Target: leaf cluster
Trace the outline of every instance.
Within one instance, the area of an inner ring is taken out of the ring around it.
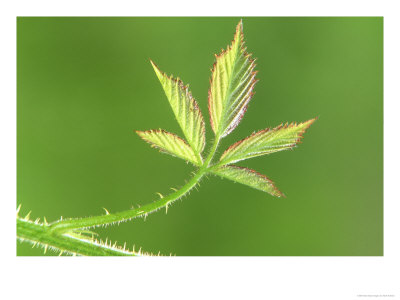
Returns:
[[[160,199],[140,207],[114,213],[110,213],[105,209],[106,214],[84,218],[62,219],[49,224],[45,220],[41,224],[39,219],[33,222],[29,218],[30,213],[24,218],[20,218],[17,211],[17,239],[24,241],[47,248],[74,255],[140,255],[140,252],[130,251],[123,247],[96,239],[93,232],[87,229],[121,223],[140,217],[146,218],[150,214],[162,208],[168,210],[168,206],[185,195],[196,186],[204,175],[211,173],[265,192],[278,197],[284,196],[269,178],[253,170],[233,164],[254,157],[290,149],[297,146],[306,130],[316,119],[311,119],[301,123],[288,123],[254,133],[248,137],[235,143],[226,149],[217,161],[213,161],[220,140],[230,134],[240,123],[253,96],[256,83],[255,61],[247,51],[244,45],[243,26],[241,20],[236,28],[234,38],[230,45],[218,55],[212,69],[208,99],[210,122],[214,135],[213,142],[205,156],[203,152],[206,145],[205,124],[203,116],[197,103],[187,86],[178,78],[169,77],[152,62],[151,63],[165,93],[177,121],[183,133],[183,138],[161,129],[157,130],[137,131],[138,135],[152,146],[163,152],[180,158],[194,165],[198,170],[185,185],[164,197],[160,193]]]
[[[226,149],[216,163],[211,162],[218,146],[219,141],[228,135],[237,127],[244,115],[250,101],[254,94],[254,89],[257,82],[255,69],[256,65],[252,55],[247,52],[244,42],[243,24],[241,20],[236,28],[233,40],[229,46],[218,55],[213,66],[208,94],[208,106],[211,127],[214,133],[214,143],[205,159],[203,153],[206,143],[204,118],[196,101],[193,97],[188,87],[178,78],[165,74],[152,60],[151,63],[164,91],[177,121],[185,138],[161,129],[157,130],[137,131],[138,135],[153,147],[157,148],[162,152],[175,156],[191,163],[205,172],[209,172],[234,181],[257,189],[278,197],[283,195],[269,178],[253,170],[233,165],[237,162],[254,157],[294,148],[300,141],[307,128],[314,122],[316,118],[300,123],[288,123],[254,133],[248,137],[235,143]]]

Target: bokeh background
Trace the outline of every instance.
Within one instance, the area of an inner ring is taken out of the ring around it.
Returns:
[[[273,179],[288,198],[280,199],[242,185],[212,177],[202,181],[201,187],[165,211],[113,227],[98,230],[99,236],[155,253],[185,255],[333,255],[383,255],[383,18],[275,18],[243,18],[246,44],[257,59],[259,72],[255,95],[243,120],[234,132],[223,140],[219,153],[232,143],[247,136],[254,131],[289,121],[302,121],[319,116],[297,149],[245,161],[240,164],[257,170]],[[17,204],[22,204],[22,214],[32,210],[32,218],[45,216],[49,222],[61,217],[81,217],[104,213],[103,206],[113,213],[157,200],[156,192],[169,193],[171,187],[180,187],[194,169],[181,160],[159,153],[135,135],[134,130],[161,128],[182,135],[149,61],[149,57],[169,74],[181,77],[190,87],[207,121],[207,138],[211,140],[213,135],[208,123],[207,94],[213,57],[232,40],[238,18],[22,18],[17,18]],[[43,251],[17,242],[17,255],[42,255]]]

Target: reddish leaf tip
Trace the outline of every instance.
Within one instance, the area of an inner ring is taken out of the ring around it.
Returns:
[[[242,33],[243,29],[243,22],[241,18],[236,28],[236,30],[240,30]]]
[[[152,66],[155,68],[160,69],[158,67],[154,62],[154,61],[149,58],[149,60]]]

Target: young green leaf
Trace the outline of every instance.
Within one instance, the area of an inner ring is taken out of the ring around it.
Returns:
[[[221,138],[227,135],[234,130],[242,118],[253,95],[253,90],[257,80],[255,79],[256,73],[254,70],[255,66],[254,60],[250,58],[251,55],[247,53],[244,46],[242,21],[240,21],[236,28],[234,39],[226,51],[223,50],[221,54],[216,56],[216,61],[213,67],[208,99],[211,126],[216,136]]]
[[[190,162],[195,165],[199,165],[197,158],[192,148],[182,139],[176,135],[162,130],[149,130],[147,131],[135,131],[139,136],[153,147],[157,148],[162,152],[178,157]]]
[[[272,181],[264,175],[261,174],[253,170],[236,166],[222,166],[212,171],[216,174],[220,176],[231,180],[251,187],[268,193],[274,196],[280,197],[284,195],[277,189]]]
[[[253,134],[250,136],[232,145],[222,154],[219,165],[224,165],[229,164],[246,159],[258,156],[294,148],[300,141],[304,132],[317,119],[315,118],[299,124],[294,123],[281,125],[273,129],[266,129]]]
[[[177,120],[189,144],[197,155],[200,164],[202,160],[200,155],[204,148],[205,144],[205,126],[203,117],[197,103],[193,98],[187,85],[186,87],[179,78],[175,79],[171,76],[169,77],[163,72],[151,61],[151,63],[167,97]]]

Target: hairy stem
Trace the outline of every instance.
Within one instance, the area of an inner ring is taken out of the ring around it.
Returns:
[[[206,159],[195,175],[180,189],[154,202],[141,207],[116,213],[107,213],[104,215],[75,219],[60,220],[51,224],[38,224],[25,219],[17,218],[17,237],[21,240],[27,240],[34,244],[40,244],[46,249],[49,247],[73,254],[84,255],[134,255],[134,253],[106,245],[108,244],[95,243],[93,239],[89,239],[85,236],[75,234],[76,230],[127,221],[140,216],[145,216],[164,207],[168,210],[168,205],[181,198],[196,186],[203,176],[209,172],[212,168],[210,164],[214,156],[218,146],[220,139],[217,135]]]
[[[215,154],[218,147],[220,141],[220,137],[218,136],[216,136],[214,140],[213,144],[210,150],[209,154],[206,159],[203,165],[204,168],[207,169],[208,169],[211,162]]]
[[[141,207],[116,213],[109,213],[105,215],[96,216],[79,219],[69,219],[56,222],[50,225],[50,229],[54,232],[66,232],[75,229],[93,227],[114,223],[126,221],[137,217],[149,214],[169,205],[170,204],[183,196],[196,186],[196,185],[204,175],[207,172],[201,168],[198,173],[193,176],[190,181],[185,184],[182,188],[154,202]]]
[[[180,198],[194,188],[201,179],[208,171],[209,165],[215,153],[219,143],[220,138],[216,137],[208,155],[203,165],[193,177],[182,188],[171,194],[145,206],[116,213],[109,213],[105,215],[89,217],[80,219],[69,219],[56,222],[50,225],[50,229],[54,232],[67,232],[74,229],[86,228],[127,221],[134,218],[152,213],[164,207],[168,208],[168,205]]]
[[[17,218],[17,238],[22,241],[26,240],[33,244],[33,246],[40,245],[46,250],[49,248],[60,252],[60,254],[65,253],[74,255],[97,256],[107,256],[111,255],[116,256],[133,256],[136,254],[122,248],[118,248],[110,244],[99,242],[89,238],[82,236],[70,234],[55,234],[51,232],[49,225],[35,223],[25,219]]]

